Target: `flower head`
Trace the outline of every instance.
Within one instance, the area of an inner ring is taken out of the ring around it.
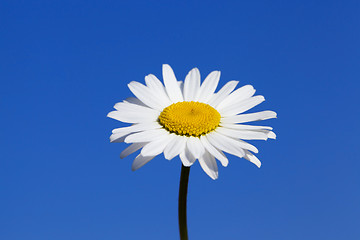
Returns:
[[[225,84],[219,91],[215,93],[220,77],[220,71],[212,71],[201,84],[200,73],[197,68],[192,69],[186,77],[184,82],[178,82],[173,71],[166,63],[163,67],[164,86],[157,77],[151,74],[145,77],[146,85],[134,81],[128,84],[131,91],[137,98],[131,97],[113,106],[116,110],[109,113],[108,117],[133,125],[115,129],[110,137],[110,142],[121,142],[132,143],[119,156],[123,158],[141,149],[131,166],[133,170],[140,168],[159,154],[164,153],[165,158],[169,160],[179,155],[184,166],[191,166],[198,159],[203,170],[213,179],[218,178],[217,158],[224,167],[228,166],[228,160],[224,152],[246,159],[260,168],[261,163],[253,153],[258,153],[258,148],[242,140],[265,140],[276,137],[271,127],[265,126],[244,125],[244,123],[267,119],[276,118],[276,113],[272,111],[266,111],[245,114],[243,113],[264,101],[264,96],[254,96],[255,90],[250,84],[234,90],[239,81],[231,81]]]

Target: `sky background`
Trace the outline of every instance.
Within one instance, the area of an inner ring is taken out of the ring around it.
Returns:
[[[240,80],[239,86],[251,83],[266,100],[253,111],[276,110],[278,118],[260,123],[273,126],[278,139],[265,141],[252,141],[260,150],[258,156],[263,164],[260,169],[243,159],[229,156],[230,163],[227,168],[219,166],[219,180],[213,181],[205,174],[197,163],[191,168],[188,201],[189,235],[191,239],[328,240],[360,240],[359,218],[360,214],[359,134],[360,44],[360,1],[62,1],[5,1],[0,1],[0,179],[0,240],[61,240],[178,239],[177,202],[181,164],[178,157],[168,162],[160,155],[135,173],[130,170],[134,155],[121,160],[118,155],[126,147],[125,143],[109,143],[111,129],[125,125],[106,117],[115,103],[133,95],[126,85],[131,81],[144,82],[144,76],[151,73],[161,78],[161,67],[165,62],[172,66],[179,80],[183,80],[190,68],[198,67],[203,77],[213,70],[222,71],[220,86],[231,80]]]

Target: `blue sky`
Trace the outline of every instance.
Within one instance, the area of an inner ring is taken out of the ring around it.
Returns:
[[[252,141],[260,150],[258,156],[264,165],[259,169],[247,161],[230,156],[228,168],[219,167],[219,179],[213,182],[201,169],[198,163],[191,168],[188,202],[189,236],[193,239],[284,239],[301,240],[305,239],[352,240],[360,239],[358,224],[360,214],[359,133],[360,47],[360,1],[184,1],[0,1],[0,110],[1,114],[0,147],[0,239],[17,240],[174,239],[178,239],[177,218],[177,198],[181,164],[178,158],[168,161],[159,156],[135,173],[131,171],[132,156],[120,160],[119,155],[126,144],[109,144],[111,129],[125,125],[105,117],[114,104],[131,95],[126,84],[133,80],[144,82],[144,76],[151,73],[161,78],[161,64],[169,63],[179,79],[183,79],[191,68],[198,67],[203,76],[216,69],[222,72],[220,86],[231,80],[240,80],[239,85],[252,84],[267,100],[253,110],[276,110],[279,119],[263,122],[274,127],[278,140]]]

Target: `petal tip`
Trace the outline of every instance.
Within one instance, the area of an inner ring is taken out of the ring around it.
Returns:
[[[274,132],[270,131],[268,134],[268,138],[272,139],[276,139],[277,136],[276,135]]]
[[[216,174],[210,176],[211,179],[213,180],[217,180],[218,178],[218,173],[214,173]]]
[[[167,69],[171,69],[172,70],[171,66],[168,64],[163,64],[162,66],[163,70]]]
[[[118,111],[116,110],[112,111],[107,114],[107,117],[117,120],[115,115],[116,115]]]
[[[130,89],[130,85],[131,87],[132,85],[138,83],[136,81],[132,81],[127,84],[127,85]]]

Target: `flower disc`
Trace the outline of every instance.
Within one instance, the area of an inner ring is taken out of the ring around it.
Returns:
[[[206,134],[212,131],[218,127],[220,122],[221,117],[218,111],[209,105],[204,103],[198,102],[183,102],[175,103],[165,108],[161,113],[159,117],[159,121],[162,126],[167,130],[172,133],[185,136],[191,136],[198,137],[202,135]]]

